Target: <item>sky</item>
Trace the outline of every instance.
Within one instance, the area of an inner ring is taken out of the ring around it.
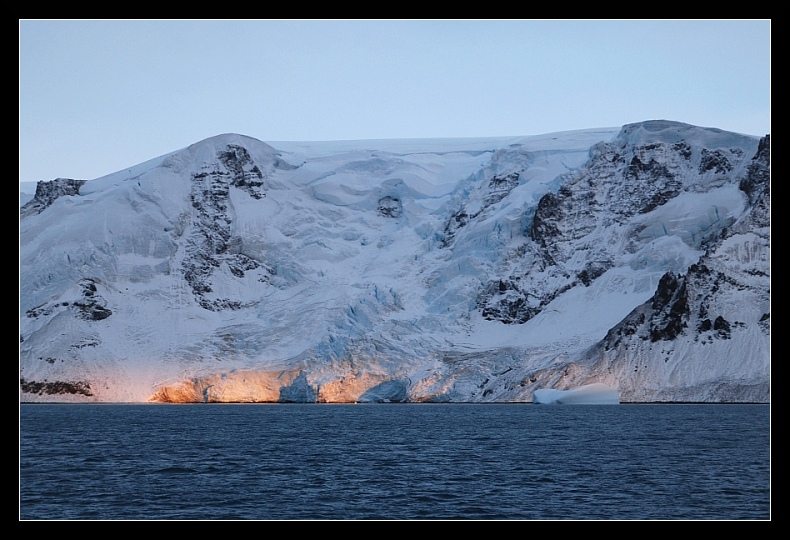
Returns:
[[[759,136],[770,133],[771,19],[741,20],[19,20],[19,183],[58,178],[94,179],[180,149],[221,133],[240,133],[265,142],[421,138],[525,136],[588,128],[611,127],[653,119],[664,119]]]

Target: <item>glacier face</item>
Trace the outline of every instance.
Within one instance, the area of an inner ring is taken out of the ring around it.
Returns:
[[[667,121],[649,121],[612,129],[594,129],[537,136],[484,139],[266,143],[237,134],[221,135],[120,172],[87,182],[63,179],[40,183],[33,200],[20,198],[20,399],[27,401],[178,402],[531,401],[536,389],[566,390],[598,382],[618,390],[622,401],[768,402],[770,392],[770,140]]]

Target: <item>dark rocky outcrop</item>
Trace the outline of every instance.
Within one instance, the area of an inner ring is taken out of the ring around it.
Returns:
[[[106,319],[112,315],[112,311],[104,306],[105,301],[98,293],[95,280],[90,279],[83,279],[80,284],[82,288],[82,297],[80,300],[73,302],[72,307],[77,310],[79,317],[85,320],[96,321]]]
[[[41,181],[37,182],[35,197],[20,208],[20,219],[25,218],[26,216],[40,213],[51,205],[54,201],[63,196],[74,196],[79,195],[79,190],[86,180],[78,180],[63,178],[59,178],[51,181]]]
[[[377,208],[380,215],[391,218],[398,218],[402,216],[403,208],[400,199],[390,196],[386,196],[379,199]]]
[[[20,378],[20,388],[22,392],[41,395],[64,395],[68,394],[88,396],[93,396],[89,382],[75,381],[32,381],[24,378]]]
[[[244,190],[252,197],[256,199],[262,199],[266,194],[262,191],[263,181],[263,174],[260,169],[253,161],[246,148],[238,145],[228,145],[226,150],[219,152],[218,157],[219,161],[224,165],[230,175],[228,184]],[[218,171],[213,174],[223,175],[224,173]]]
[[[746,174],[739,184],[739,188],[747,195],[751,208],[752,218],[760,228],[770,228],[770,135],[766,135],[760,141],[758,149],[749,166]]]
[[[650,326],[650,338],[653,342],[661,340],[669,341],[675,339],[686,327],[690,311],[688,303],[688,294],[685,281],[672,273],[667,273],[662,277],[652,300],[652,309],[656,313]]]
[[[232,237],[231,226],[233,218],[229,209],[230,187],[241,189],[255,199],[264,198],[264,174],[243,146],[228,144],[226,149],[219,152],[217,167],[208,172],[197,173],[192,176],[191,204],[196,211],[193,221],[195,226],[187,241],[187,256],[182,263],[183,275],[201,307],[211,311],[234,310],[240,309],[246,305],[242,300],[225,298],[210,299],[206,296],[213,292],[210,283],[211,277],[224,264],[235,277],[242,278],[248,272],[258,269],[264,270],[258,280],[265,283],[274,272],[271,268],[242,252],[241,239]]]
[[[521,176],[519,172],[514,172],[495,174],[489,177],[485,182],[481,183],[476,194],[476,204],[464,203],[457,211],[452,214],[445,224],[442,236],[442,247],[450,247],[453,243],[456,234],[459,230],[478,218],[486,215],[486,210],[507,197],[513,189],[521,183]]]

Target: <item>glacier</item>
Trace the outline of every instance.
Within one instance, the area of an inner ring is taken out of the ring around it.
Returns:
[[[35,194],[20,194],[20,400],[70,402],[528,402],[541,390],[564,391],[596,383],[614,388],[624,402],[767,402],[770,398],[770,139],[662,120],[653,120],[614,128],[591,129],[524,137],[266,143],[240,134],[223,134],[94,180],[57,179],[37,183]]]

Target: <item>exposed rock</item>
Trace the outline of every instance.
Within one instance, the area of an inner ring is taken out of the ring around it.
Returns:
[[[683,275],[668,273],[663,276],[653,297],[609,331],[604,340],[590,349],[586,358],[596,373],[616,374],[626,401],[659,401],[684,399],[691,401],[716,401],[726,395],[726,401],[739,402],[765,401],[770,392],[769,385],[760,373],[768,373],[770,365],[767,351],[751,350],[747,352],[759,359],[762,372],[740,367],[753,364],[751,359],[726,359],[716,343],[725,344],[755,327],[766,335],[770,335],[770,280],[769,269],[770,235],[761,229],[770,223],[769,158],[769,141],[767,137],[762,140],[739,186],[748,196],[750,205],[743,218],[711,242],[704,256]],[[704,361],[709,363],[710,382],[684,388],[682,374],[690,375],[694,365]],[[728,379],[726,383],[713,374],[722,370],[721,364],[727,364]],[[735,311],[741,312],[742,320],[734,320]],[[588,380],[582,376],[573,382]]]
[[[22,392],[41,395],[52,395],[77,394],[87,396],[93,396],[91,389],[90,383],[79,381],[33,381],[20,378],[20,388]]]
[[[389,196],[386,196],[378,200],[378,213],[385,217],[396,218],[401,217],[403,210],[401,201],[397,198]]]
[[[257,200],[263,198],[263,174],[246,149],[237,145],[228,145],[225,150],[219,152],[218,159],[224,170],[218,168],[210,171],[194,174],[190,199],[195,212],[192,231],[187,240],[187,257],[182,261],[183,274],[200,306],[211,311],[237,310],[250,304],[242,299],[218,298],[212,296],[211,278],[224,265],[233,276],[243,278],[247,272],[256,271],[257,280],[265,284],[274,272],[271,267],[240,252],[241,239],[232,237],[231,228],[233,217],[228,205],[231,186],[241,189]]]
[[[650,329],[650,338],[653,342],[661,340],[670,341],[678,337],[686,327],[689,314],[688,295],[685,282],[671,273],[667,273],[662,277],[652,301],[652,308],[655,314]]]
[[[686,140],[674,142],[660,141],[632,146],[624,134],[611,143],[598,146],[586,168],[568,176],[556,192],[548,192],[539,201],[526,234],[533,242],[514,254],[514,271],[507,280],[500,279],[484,288],[477,303],[486,319],[512,323],[525,323],[539,313],[559,295],[579,285],[587,287],[614,265],[614,255],[599,239],[611,238],[614,244],[620,226],[665,204],[685,191],[705,189],[692,182],[685,184],[683,178],[696,178],[691,148]],[[703,149],[701,158],[705,168],[717,174],[733,171],[735,161],[741,162],[745,159],[736,149],[730,150],[728,159],[721,151],[710,152]],[[726,223],[722,222],[698,240],[703,245],[718,238],[718,233]],[[668,331],[669,335],[678,330],[668,320],[662,330],[656,329],[656,339]],[[570,261],[581,256],[585,259],[583,268],[579,271],[572,268],[579,263]]]
[[[80,317],[85,320],[94,321],[104,320],[112,315],[112,311],[104,306],[106,300],[98,294],[95,280],[90,279],[83,279],[80,284],[82,289],[82,299],[72,303],[72,307],[78,311]]]
[[[63,196],[74,196],[79,195],[79,190],[86,180],[78,180],[63,178],[59,178],[51,181],[41,181],[37,182],[35,197],[20,208],[20,220],[30,215],[41,213],[45,209],[49,207],[54,201]]]
[[[245,190],[248,194],[254,198],[259,199],[266,195],[262,190],[263,182],[263,174],[259,168],[252,160],[246,148],[238,145],[228,145],[226,150],[219,153],[218,158],[230,174],[229,184]],[[221,171],[214,174],[222,175]]]
[[[715,174],[725,173],[732,170],[732,166],[725,153],[720,150],[711,151],[707,149],[702,149],[702,155],[699,168],[699,173],[702,174],[711,171]]]

